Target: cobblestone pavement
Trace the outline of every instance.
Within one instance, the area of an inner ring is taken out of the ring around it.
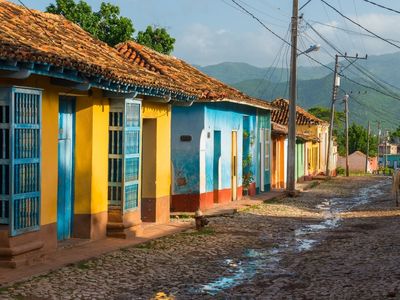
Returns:
[[[398,266],[400,259],[400,211],[395,209],[394,204],[389,195],[390,180],[380,177],[356,177],[351,179],[339,178],[324,183],[294,199],[285,199],[248,208],[233,216],[212,218],[209,227],[201,232],[189,231],[135,247],[114,252],[86,262],[70,266],[11,287],[0,292],[0,299],[151,299],[159,291],[177,299],[370,299],[400,298],[400,270]]]

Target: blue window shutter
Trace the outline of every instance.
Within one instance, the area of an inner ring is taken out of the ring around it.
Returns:
[[[14,88],[11,94],[10,104],[10,166],[10,189],[9,220],[11,235],[14,236],[22,233],[39,229],[40,223],[40,199],[41,177],[41,91],[18,88]]]
[[[134,209],[138,207],[139,195],[140,158],[141,138],[141,103],[142,102],[126,98],[124,112],[125,117],[124,122],[124,155],[123,178],[124,184],[123,210],[125,211]]]

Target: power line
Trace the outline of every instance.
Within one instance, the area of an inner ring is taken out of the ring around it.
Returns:
[[[300,11],[309,4],[312,0],[309,0],[299,8],[299,12]]]
[[[353,66],[361,73],[369,78],[369,79],[382,88],[388,93],[395,93],[386,87],[375,78],[376,76],[369,73],[369,71],[357,65]],[[313,26],[306,21],[304,20],[314,33],[318,36],[333,49],[338,53],[342,55],[344,54],[316,30]],[[380,79],[384,84],[389,85],[397,89],[400,89],[388,83],[381,79]],[[351,64],[355,63],[345,57],[346,60]],[[393,97],[397,98],[400,96],[395,96]],[[342,73],[340,74],[344,76]]]
[[[309,20],[314,23],[312,24],[317,24],[328,27],[336,29],[353,34],[372,38],[377,38],[376,36],[369,34],[355,31],[332,25],[324,23],[314,20]],[[400,43],[400,41],[398,40],[387,38],[387,40],[398,43]]]
[[[387,39],[382,37],[375,33],[358,23],[353,20],[345,15],[333,6],[325,1],[326,0],[319,0],[322,2],[344,18],[348,20],[352,23],[358,26],[379,39],[399,49],[400,49],[400,46],[392,42]]]
[[[239,7],[247,14],[257,21],[259,24],[276,37],[285,43],[292,47],[291,43],[287,41],[272,30],[256,16],[244,7],[241,5],[235,0],[230,0],[234,3]],[[315,59],[313,57],[306,53],[303,54],[305,55],[320,65],[332,71],[334,70],[328,66],[327,66]],[[297,51],[300,51],[298,50],[300,49],[296,48]]]
[[[291,43],[287,42],[287,41],[272,30],[256,16],[240,4],[235,0],[230,0],[239,7],[247,14],[257,21],[259,24],[276,37],[282,41],[292,47]],[[400,100],[400,96],[394,96],[387,93],[379,90],[374,87],[371,87],[351,79],[343,74],[341,74],[343,78],[347,79],[353,83],[368,89],[373,90],[384,95],[392,98],[398,100]],[[331,71],[331,73],[335,71],[330,67],[322,63],[306,53],[303,54],[307,56],[307,57],[323,67]],[[320,0],[325,3],[327,3],[323,0]],[[296,50],[299,51],[298,47]],[[328,6],[330,6],[329,3]]]
[[[379,4],[369,0],[361,0],[363,1],[379,7],[393,12],[398,13],[400,14],[400,11],[386,6]]]

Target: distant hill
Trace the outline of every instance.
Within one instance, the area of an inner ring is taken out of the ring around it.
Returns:
[[[268,68],[260,68],[244,63],[225,62],[220,64],[198,68],[205,73],[233,86],[250,95],[262,99],[270,100],[280,97],[288,98],[288,69],[277,69],[273,72]],[[350,120],[365,125],[368,120],[372,121],[381,120],[386,128],[394,128],[400,125],[400,101],[393,99],[351,83],[343,79],[341,88],[351,93],[350,108]],[[332,83],[332,75],[325,67],[298,67],[298,104],[306,108],[310,108],[314,106],[329,106],[331,97]],[[368,57],[368,60],[361,60],[357,63],[390,85],[400,87],[400,52],[395,53]],[[352,72],[350,77],[360,76],[356,72]],[[342,66],[346,66],[347,62],[342,60]],[[356,81],[365,83],[361,77]]]
[[[247,80],[258,79],[266,79],[273,82],[280,82],[288,80],[288,70],[285,68],[277,68],[273,72],[271,68],[260,68],[246,63],[228,62],[203,67],[199,66],[196,66],[199,70],[228,84],[232,84]],[[329,74],[329,70],[322,67],[298,67],[298,75],[299,79],[315,79],[323,77]]]
[[[349,110],[350,108],[350,122],[354,122],[365,125],[367,124],[368,120],[372,121],[381,120],[384,128],[393,129],[400,125],[400,100],[395,100],[373,91],[360,91],[360,87],[352,83],[342,81],[342,89],[350,92]],[[297,104],[307,109],[317,106],[322,106],[329,107],[330,103],[332,87],[332,76],[327,76],[323,78],[311,80],[302,80],[298,81],[298,87]],[[288,82],[275,83],[263,80],[249,80],[232,85],[236,88],[252,96],[263,99],[269,100],[274,99],[279,97],[288,98]],[[337,110],[343,110],[343,105],[338,101]],[[343,98],[343,92],[338,95],[339,100]],[[360,82],[362,79],[355,79]]]

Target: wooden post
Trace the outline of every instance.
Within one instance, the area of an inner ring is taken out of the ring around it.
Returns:
[[[291,49],[290,84],[290,94],[288,125],[288,148],[287,159],[288,163],[287,168],[287,191],[290,196],[295,196],[296,193],[295,188],[295,166],[296,160],[295,156],[296,140],[296,104],[297,82],[297,51],[298,17],[298,0],[293,0],[293,8],[291,24]]]
[[[333,136],[334,116],[335,112],[334,107],[336,99],[337,91],[338,86],[339,86],[338,78],[338,74],[339,62],[338,64],[339,55],[335,55],[335,67],[333,77],[333,84],[332,91],[331,106],[330,125],[329,129],[328,146],[327,154],[326,171],[326,176],[330,176],[331,175],[330,164],[332,154],[333,142]]]

